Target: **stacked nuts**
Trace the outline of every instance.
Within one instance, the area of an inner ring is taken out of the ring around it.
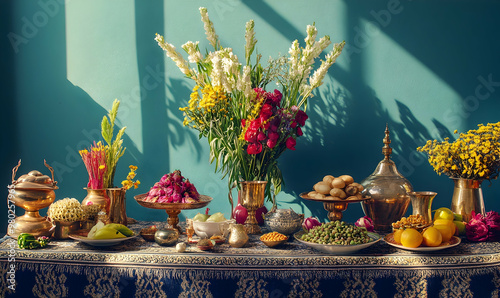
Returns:
[[[331,175],[325,175],[323,180],[319,182],[314,185],[314,191],[308,192],[308,197],[318,200],[346,200],[361,199],[362,197],[361,192],[364,188],[361,184],[354,182],[354,178],[349,175],[342,175],[336,178]]]

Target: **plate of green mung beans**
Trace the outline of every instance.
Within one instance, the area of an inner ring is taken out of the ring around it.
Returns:
[[[325,223],[320,226],[317,226],[308,231],[301,231],[294,234],[294,238],[298,241],[308,246],[320,251],[331,254],[349,254],[368,247],[383,239],[380,235],[376,233],[366,231],[366,229],[342,222],[338,221]]]

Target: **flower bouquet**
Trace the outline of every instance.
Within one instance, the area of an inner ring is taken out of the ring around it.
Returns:
[[[466,133],[460,133],[458,138],[454,142],[450,143],[448,138],[440,142],[436,140],[428,141],[425,146],[416,148],[418,151],[427,153],[429,162],[436,172],[440,175],[443,173],[452,178],[457,178],[477,180],[489,180],[496,179],[499,173],[500,163],[500,122],[485,125],[479,124],[478,129],[470,130]],[[457,129],[453,132],[457,135]]]
[[[343,42],[334,45],[332,50],[327,54],[318,69],[313,72],[315,59],[332,43],[327,35],[316,41],[317,31],[316,26],[308,26],[305,47],[301,48],[297,39],[292,44],[289,51],[289,57],[270,58],[267,68],[260,64],[261,55],[252,56],[256,43],[253,19],[246,23],[245,42],[245,59],[242,64],[231,48],[222,46],[208,15],[206,8],[200,8],[201,17],[207,38],[213,48],[204,55],[200,52],[199,43],[189,41],[182,46],[188,56],[188,61],[170,44],[160,35],[156,34],[156,42],[176,64],[181,71],[195,83],[187,106],[179,108],[184,112],[184,125],[198,131],[200,137],[206,137],[210,147],[210,163],[215,162],[215,170],[228,177],[228,184],[230,188],[239,181],[267,181],[265,193],[269,199],[272,195],[271,184],[275,195],[280,192],[283,180],[277,161],[281,154],[288,149],[295,150],[296,139],[303,135],[302,128],[308,118],[306,111],[308,98],[312,96],[312,91],[320,86],[328,70],[334,63],[341,52],[345,43]],[[281,90],[266,91],[266,86],[273,81],[281,86]]]
[[[435,141],[427,141],[425,146],[417,148],[418,151],[427,153],[429,162],[440,176],[443,173],[453,179],[455,185],[452,199],[451,210],[455,213],[461,214],[466,222],[472,219],[475,213],[485,215],[485,210],[481,186],[482,181],[495,179],[498,177],[500,165],[500,122],[485,125],[479,124],[478,129],[470,130],[466,133],[460,133],[458,138],[454,142],[450,143],[448,138],[441,142]],[[456,129],[453,133],[457,134]]]
[[[96,145],[96,143],[89,149],[84,149],[79,152],[85,164],[89,177],[89,181],[87,185],[87,190],[88,194],[82,203],[83,206],[96,204],[107,212],[112,222],[126,224],[125,203],[125,191],[133,187],[137,188],[140,183],[139,180],[132,180],[136,177],[137,166],[129,165],[130,171],[127,176],[126,180],[122,181],[122,187],[118,188],[114,187],[114,178],[118,161],[124,153],[126,149],[123,145],[122,137],[126,127],[122,127],[113,141],[114,126],[120,102],[116,98],[108,115],[103,117],[101,124],[101,133],[106,145],[103,145],[100,140]]]

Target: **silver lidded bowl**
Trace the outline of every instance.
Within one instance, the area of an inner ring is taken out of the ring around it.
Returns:
[[[269,212],[264,215],[264,224],[272,231],[280,233],[286,235],[290,235],[298,231],[302,228],[302,224],[304,220],[304,214],[298,214],[291,209],[273,209]]]

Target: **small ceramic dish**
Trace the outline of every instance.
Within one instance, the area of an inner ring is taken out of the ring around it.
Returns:
[[[198,236],[201,238],[210,238],[215,235],[220,235],[224,233],[225,234],[228,229],[230,225],[230,224],[235,223],[234,219],[224,221],[220,222],[207,222],[193,221],[193,227],[196,234]]]
[[[209,243],[211,244],[205,245],[197,245],[197,247],[201,250],[205,251],[213,249],[213,248],[215,245],[215,241],[211,240],[208,241],[210,241]]]
[[[282,244],[286,243],[288,240],[288,236],[287,238],[282,240],[274,241],[261,240],[265,245],[271,248],[273,248]]]

